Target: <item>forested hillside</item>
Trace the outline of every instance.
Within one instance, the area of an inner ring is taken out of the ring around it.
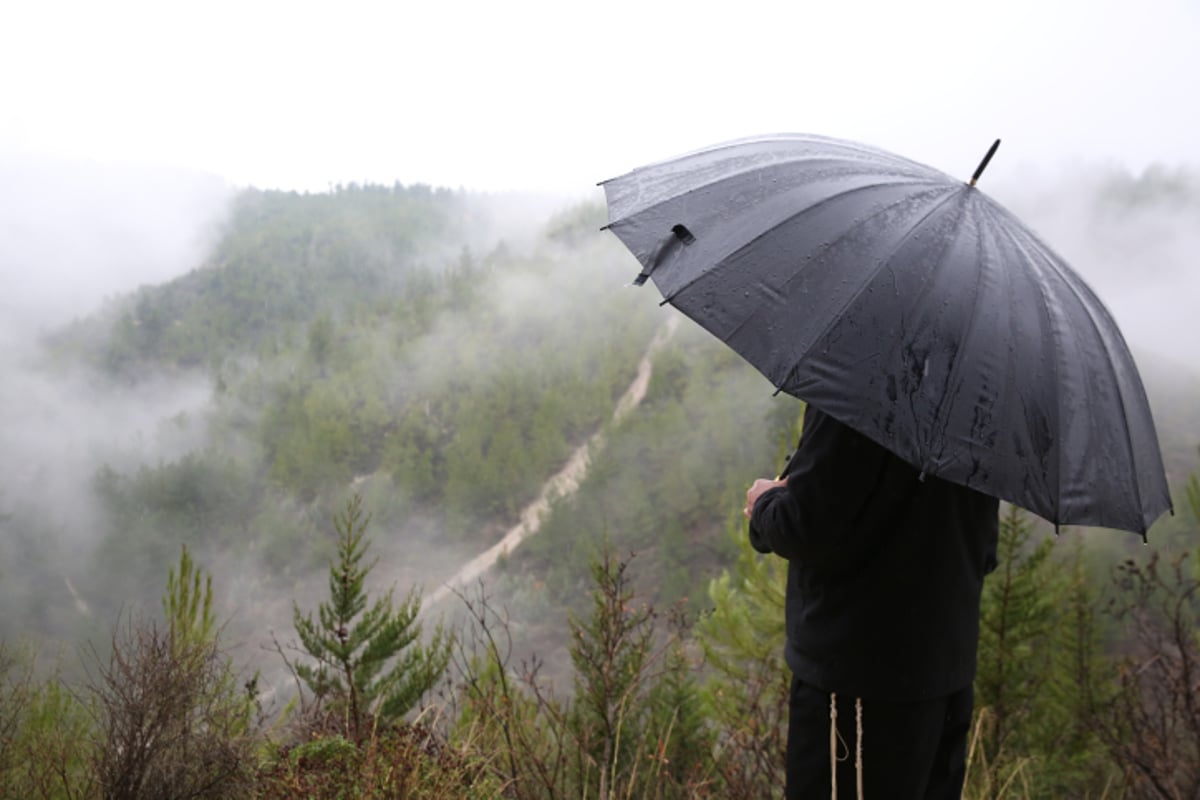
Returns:
[[[594,202],[563,208],[530,231],[506,231],[498,221],[505,198],[397,185],[340,187],[320,195],[244,190],[209,256],[176,279],[113,298],[47,338],[37,359],[6,378],[98,425],[87,437],[46,410],[44,427],[12,440],[0,499],[0,710],[18,708],[0,739],[33,752],[49,746],[37,719],[77,728],[93,755],[66,755],[62,774],[85,774],[105,738],[57,687],[80,673],[79,651],[105,687],[127,674],[106,660],[110,646],[136,664],[162,642],[133,623],[165,614],[167,670],[197,665],[179,654],[201,646],[207,697],[224,716],[223,737],[260,748],[236,772],[264,798],[317,790],[308,781],[375,780],[378,751],[365,749],[367,716],[397,725],[409,709],[369,672],[363,687],[380,704],[348,712],[341,685],[293,656],[291,630],[303,631],[308,652],[345,645],[349,620],[393,586],[400,616],[373,631],[374,641],[428,648],[420,694],[444,675],[437,730],[386,728],[375,743],[473,786],[479,797],[594,796],[595,780],[617,781],[634,796],[654,784],[668,797],[759,797],[780,777],[780,564],[749,551],[739,513],[747,483],[776,470],[798,434],[802,408],[686,319],[672,332],[654,289],[625,287],[637,268],[602,227],[604,208]],[[1116,667],[1154,647],[1133,634],[1195,618],[1200,489],[1194,476],[1200,439],[1200,372],[1194,343],[1164,353],[1137,348],[1167,459],[1178,511],[1150,531],[1151,551],[1134,536],[1075,530],[1059,539],[1017,511],[1004,518],[1004,562],[985,599],[979,753],[971,779],[972,796],[1092,796],[1137,780],[1105,761],[1145,719],[1113,710],[1144,687]],[[423,609],[424,638],[403,639],[425,596],[502,536],[577,448],[591,444],[579,490],[554,500],[536,533],[460,596]],[[1190,176],[1111,179],[1092,210],[1095,218],[1194,214],[1200,195]],[[646,398],[614,423],[614,409],[658,335]],[[301,684],[303,731],[256,728],[248,721],[260,703],[276,723]],[[300,613],[323,600],[336,623],[325,630]],[[1135,628],[1127,620],[1165,598],[1177,604]],[[0,747],[0,790],[21,784],[4,760],[17,751]],[[432,632],[438,620],[455,634],[452,662]],[[627,750],[612,750],[617,723],[629,725]],[[1195,646],[1174,642],[1160,666]],[[1165,678],[1152,689],[1196,693]],[[315,749],[289,751],[307,736]]]
[[[575,447],[603,426],[655,331],[668,317],[648,292],[621,288],[626,268],[617,245],[598,231],[603,221],[599,206],[568,208],[549,220],[534,243],[517,246],[483,233],[495,229],[481,200],[441,189],[366,186],[313,196],[249,190],[238,197],[224,235],[206,261],[171,283],[140,288],[53,336],[47,375],[87,368],[92,384],[114,384],[137,396],[168,375],[201,377],[211,387],[207,403],[159,422],[170,438],[191,443],[135,462],[119,452],[98,460],[88,483],[90,513],[84,530],[65,530],[50,510],[6,496],[4,593],[7,635],[32,634],[66,638],[125,607],[153,601],[156,580],[183,542],[209,564],[228,566],[243,601],[284,602],[328,561],[327,522],[351,490],[364,494],[393,579],[428,587],[498,536]],[[685,329],[660,355],[648,399],[610,450],[598,455],[586,497],[605,506],[584,525],[554,522],[535,547],[553,566],[545,577],[554,598],[575,597],[595,547],[607,537],[624,547],[657,551],[651,567],[671,576],[661,587],[666,598],[701,595],[705,580],[728,553],[719,531],[740,477],[771,461],[782,431],[795,420],[796,402],[768,394],[739,360]],[[770,407],[786,409],[773,421],[765,416]]]
[[[206,262],[190,273],[163,286],[145,287],[84,327],[93,349],[87,355],[108,373],[131,377],[153,368],[213,367],[234,356],[278,353],[322,315],[352,316],[385,313],[385,306],[404,298],[410,305],[389,314],[393,319],[411,321],[410,335],[420,334],[421,312],[436,315],[447,301],[432,280],[460,250],[469,261],[470,243],[483,241],[476,231],[486,226],[482,211],[463,194],[423,187],[352,186],[329,194],[299,194],[248,190],[237,196],[225,233]]]

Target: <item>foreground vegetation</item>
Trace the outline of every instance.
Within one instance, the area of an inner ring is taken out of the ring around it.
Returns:
[[[754,798],[779,796],[788,676],[782,658],[783,563],[750,551],[737,515],[746,482],[780,460],[797,435],[798,402],[770,396],[758,375],[708,336],[685,324],[656,354],[647,398],[617,425],[611,412],[664,316],[649,293],[615,291],[629,266],[597,231],[603,214],[591,204],[562,212],[524,249],[478,235],[487,222],[462,194],[402,186],[341,188],[324,196],[245,192],[213,257],[183,278],[118,299],[51,338],[42,376],[87,375],[87,387],[142,399],[175,382],[199,381],[205,403],[162,422],[169,445],[138,456],[103,450],[76,497],[46,478],[71,470],[58,463],[28,492],[0,486],[0,797],[208,797]],[[968,797],[1194,797],[1200,783],[1196,645],[1200,486],[1194,476],[1198,391],[1159,394],[1151,387],[1179,513],[1154,526],[1151,549],[1102,531],[1066,531],[1057,539],[1015,510],[1004,516],[1001,567],[986,583]],[[483,583],[438,608],[422,608],[422,591],[495,540],[577,445],[602,433],[579,491],[554,501],[537,534],[500,562]],[[1142,209],[1190,201],[1191,184],[1138,182],[1117,198]]]
[[[313,613],[295,607],[296,643],[275,648],[294,680],[294,690],[266,687],[237,666],[213,612],[213,580],[184,549],[168,576],[160,617],[128,616],[115,628],[108,653],[86,648],[87,679],[75,682],[36,670],[34,654],[6,647],[0,653],[0,796],[31,798],[696,798],[765,798],[777,796],[782,780],[789,675],[783,663],[783,562],[753,553],[737,521],[727,526],[737,563],[708,587],[709,611],[691,618],[682,604],[656,609],[631,588],[637,561],[602,549],[592,562],[588,613],[570,616],[571,691],[558,691],[541,672],[541,659],[515,657],[512,617],[481,589],[459,595],[468,620],[453,631],[422,632],[419,597],[411,594],[397,605],[391,590],[368,590],[369,517],[356,496],[333,521],[337,555],[329,566],[328,598]],[[1034,541],[1033,525],[1023,512],[1009,507],[1001,520],[1000,567],[985,586],[975,727],[969,745],[968,797],[1186,797],[1200,791],[1200,687],[1194,679],[1200,664],[1200,560],[1187,554],[1165,564],[1155,555],[1118,566],[1099,603],[1077,542]],[[1188,493],[1191,530],[1200,533],[1200,488],[1193,477]]]

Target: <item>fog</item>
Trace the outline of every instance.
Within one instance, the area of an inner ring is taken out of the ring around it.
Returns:
[[[994,196],[1025,221],[1084,277],[1111,311],[1140,363],[1152,355],[1194,374],[1200,372],[1200,233],[1200,172],[1157,165],[1136,173],[1114,164],[1091,166],[1076,164],[1051,171],[1026,170],[1020,179],[994,187]],[[1133,204],[1119,196],[1157,186],[1157,193]]]
[[[80,369],[51,372],[41,363],[40,338],[76,318],[97,312],[105,301],[143,285],[165,282],[196,266],[218,235],[233,191],[222,179],[199,173],[79,160],[50,159],[23,153],[0,153],[0,321],[0,473],[3,477],[3,496],[24,498],[81,497],[80,492],[65,489],[88,479],[101,451],[123,463],[179,451],[191,445],[172,440],[164,421],[202,408],[209,392],[205,382],[192,378],[172,381],[158,375],[134,392],[110,385]],[[75,519],[83,512],[72,502],[55,505]]]
[[[74,316],[92,312],[102,298],[176,277],[197,264],[217,235],[234,188],[216,176],[192,171],[77,159],[57,159],[26,152],[0,150],[0,278],[7,290],[0,297],[0,324],[9,339],[54,328]]]
[[[198,425],[212,393],[206,377],[154,375],[135,388],[114,384],[80,365],[48,363],[42,337],[75,319],[96,313],[107,301],[143,285],[165,282],[194,267],[218,236],[233,192],[225,181],[209,174],[71,159],[44,158],[24,152],[0,151],[0,350],[0,583],[10,585],[0,598],[25,610],[27,605],[8,594],[34,580],[54,585],[74,598],[71,606],[87,616],[92,605],[74,590],[104,524],[90,487],[102,463],[124,471],[178,457],[201,445],[204,430]],[[26,634],[41,635],[36,625],[57,626],[52,608]],[[139,595],[137,586],[116,591],[118,604]],[[38,521],[32,530],[8,519]]]
[[[199,265],[219,235],[234,190],[212,175],[98,163],[4,156],[0,166],[0,272],[5,287],[0,308],[0,536],[16,535],[3,523],[6,510],[41,507],[54,536],[64,584],[86,566],[99,522],[91,487],[97,467],[106,463],[123,472],[167,462],[205,444],[213,388],[205,374],[144,376],[135,386],[113,385],[80,366],[46,365],[39,337],[142,285],[166,282]],[[1089,281],[1115,315],[1143,367],[1161,358],[1185,377],[1197,375],[1200,285],[1200,182],[1194,173],[1161,168],[1150,177],[1175,189],[1133,208],[1115,199],[1114,188],[1134,186],[1143,176],[1118,166],[1077,164],[1056,170],[1029,171],[983,188],[1024,219]],[[291,594],[264,602],[254,560],[217,556],[203,566],[222,573],[222,604],[227,613],[252,606],[255,619],[287,636],[293,598],[303,605],[324,592],[323,553],[298,553]],[[431,590],[475,551],[441,541],[433,519],[421,518],[419,508],[405,531],[373,530],[377,554],[394,554],[410,537],[429,544],[420,560],[390,559],[377,578]],[[490,228],[476,232],[481,248],[506,236],[519,247],[528,246],[562,197],[493,195]],[[503,313],[563,314],[559,302],[576,278],[559,272],[543,280],[520,274],[502,284],[494,299]],[[410,351],[422,369],[396,380],[434,380],[470,319],[446,315]],[[368,503],[404,503],[403,490],[378,474],[346,489],[363,492]],[[612,291],[621,291],[633,270],[612,277]],[[162,586],[118,588],[157,596]],[[22,563],[0,563],[0,580]],[[277,513],[302,517],[302,510],[285,506]],[[74,607],[94,604],[82,596]]]
[[[102,638],[116,611],[154,613],[163,585],[131,582],[105,587],[101,597],[82,580],[96,558],[95,548],[110,524],[93,490],[98,469],[105,465],[124,475],[176,461],[187,453],[213,446],[214,386],[206,371],[141,375],[119,383],[82,365],[48,357],[44,339],[73,321],[97,314],[142,285],[161,285],[200,266],[222,233],[235,189],[212,175],[181,170],[5,153],[0,159],[0,274],[5,290],[0,297],[0,604],[27,611],[26,599],[13,593],[36,582],[39,597],[59,597],[58,609],[40,609],[38,617],[8,617],[7,629],[70,638],[79,630]],[[282,592],[266,583],[253,546],[232,553],[193,548],[206,569],[218,576],[218,613],[256,628],[248,656],[251,660],[271,629],[287,641],[294,600],[309,608],[325,597],[328,548],[293,554]],[[376,589],[395,582],[402,595],[412,585],[430,590],[476,552],[468,545],[439,538],[435,520],[412,506],[402,531],[372,524],[373,553],[384,558],[371,583]],[[533,248],[548,218],[565,204],[562,197],[525,193],[493,193],[472,196],[464,242],[478,261],[502,240],[511,254]],[[545,314],[566,276],[555,275],[550,286],[519,275],[500,284],[496,308],[513,315],[531,308]],[[432,333],[413,348],[418,364],[440,365],[469,319],[449,315],[435,322]],[[384,475],[361,476],[345,491],[363,493],[368,509],[406,505],[405,491]],[[284,524],[331,530],[330,519],[313,519],[302,502],[286,501],[264,513]],[[428,267],[459,261],[461,248],[417,256]],[[232,397],[225,399],[225,414],[243,414]],[[251,358],[239,360],[241,370],[261,367]],[[395,377],[400,382],[423,378],[420,371]],[[237,448],[237,442],[221,441],[220,448]]]
[[[219,234],[233,191],[224,181],[212,175],[139,166],[39,157],[26,153],[0,152],[0,323],[0,473],[3,477],[3,495],[27,498],[81,497],[79,490],[67,492],[67,486],[88,480],[100,453],[121,463],[155,459],[187,448],[167,421],[202,408],[210,392],[204,380],[155,377],[133,391],[110,385],[78,368],[51,372],[41,363],[40,338],[78,317],[96,313],[105,301],[143,285],[163,283],[195,267]],[[78,518],[76,503],[63,503],[58,509]]]

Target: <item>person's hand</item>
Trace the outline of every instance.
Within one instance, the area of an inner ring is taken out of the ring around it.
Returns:
[[[744,517],[750,518],[754,508],[758,499],[762,494],[770,489],[786,485],[786,479],[772,479],[760,478],[755,480],[746,495],[746,504],[743,510]]]

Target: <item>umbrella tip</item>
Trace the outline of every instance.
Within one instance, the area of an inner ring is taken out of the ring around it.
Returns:
[[[975,171],[968,185],[972,187],[976,186],[977,182],[1001,143],[1001,139],[996,139],[987,152]]]

